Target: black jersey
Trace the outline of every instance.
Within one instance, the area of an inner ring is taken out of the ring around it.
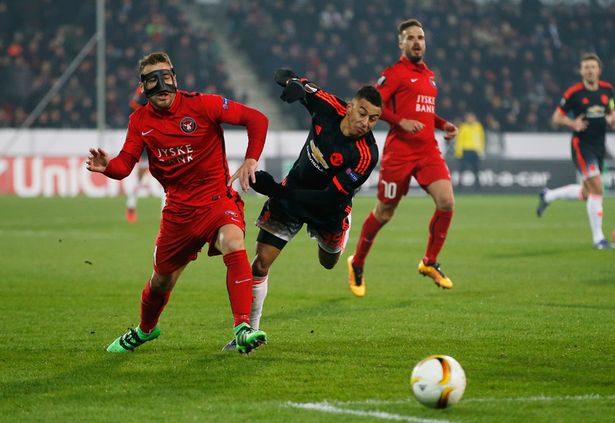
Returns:
[[[289,189],[323,190],[328,188],[338,190],[343,196],[343,200],[330,204],[311,207],[294,204],[292,208],[297,207],[306,209],[310,214],[322,216],[328,213],[334,214],[349,209],[354,195],[368,178],[378,161],[378,150],[375,139],[371,131],[360,138],[354,139],[344,136],[339,125],[346,114],[346,102],[324,91],[310,82],[305,83],[306,97],[300,101],[309,111],[312,117],[310,132],[298,158],[293,165],[283,183]]]
[[[567,116],[570,112],[575,118],[583,114],[588,123],[587,128],[583,131],[573,133],[573,138],[578,138],[581,146],[594,147],[601,149],[605,149],[605,138],[607,127],[607,123],[605,117],[614,108],[614,94],[613,87],[609,82],[599,81],[599,85],[597,90],[593,91],[586,89],[583,83],[578,83],[570,87],[564,94],[558,107],[559,111]]]

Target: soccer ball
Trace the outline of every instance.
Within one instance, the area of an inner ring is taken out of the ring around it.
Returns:
[[[419,362],[413,369],[411,377],[411,383],[413,392],[417,400],[425,406],[433,408],[446,408],[460,401],[463,395],[466,385],[466,379],[464,370],[458,362],[452,357],[444,355],[432,355]]]

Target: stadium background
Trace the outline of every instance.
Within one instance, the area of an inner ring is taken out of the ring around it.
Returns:
[[[99,145],[115,154],[121,146],[130,109],[128,104],[137,83],[136,62],[147,52],[160,49],[170,52],[182,89],[217,93],[261,109],[271,120],[268,144],[262,165],[280,178],[302,144],[309,117],[301,107],[287,105],[277,100],[278,90],[271,77],[274,68],[287,65],[344,99],[350,97],[362,83],[374,83],[383,69],[399,57],[395,27],[402,18],[416,17],[424,23],[428,39],[426,61],[436,73],[439,90],[437,113],[459,124],[465,112],[475,112],[487,131],[486,159],[480,176],[485,192],[536,193],[543,185],[558,186],[576,178],[569,160],[569,132],[551,127],[550,116],[564,89],[578,81],[578,59],[583,52],[596,52],[604,62],[603,80],[615,81],[615,1],[516,1],[458,0],[409,2],[386,0],[376,3],[365,1],[248,1],[184,0],[158,1],[110,0],[104,1],[104,118],[105,126],[97,125],[97,24],[96,1],[76,2],[68,0],[0,0],[0,68],[7,79],[0,102],[0,192],[23,196],[92,194],[84,185],[100,186],[105,180],[84,173],[83,167],[75,166],[90,146]],[[451,148],[441,143],[456,185],[473,185],[473,174],[459,175]],[[244,138],[229,128],[229,158],[235,163],[241,159]],[[607,171],[604,177],[606,187],[615,186],[615,173]],[[383,145],[386,123],[377,126],[379,145]],[[376,172],[363,191],[372,192],[378,177]],[[615,149],[615,135],[608,136],[610,151]]]

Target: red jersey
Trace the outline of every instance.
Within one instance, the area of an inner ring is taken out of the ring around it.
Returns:
[[[226,185],[230,178],[225,151],[222,123],[246,126],[248,134],[248,146],[245,158],[259,159],[264,145],[268,122],[266,116],[255,110],[217,95],[190,93],[178,90],[173,103],[168,110],[158,110],[148,103],[131,114],[126,139],[122,149],[117,157],[109,161],[105,175],[115,179],[121,179],[129,175],[144,149],[148,152],[150,173],[162,184],[167,196],[167,209],[179,211],[206,206],[221,196],[230,196],[235,194],[234,190]]]
[[[386,140],[384,154],[393,154],[397,156],[414,157],[434,152],[440,154],[434,132],[437,126],[440,130],[445,121],[435,115],[437,90],[434,74],[425,64],[414,64],[402,55],[399,61],[385,70],[377,83],[376,87],[382,95],[383,103],[383,112],[381,118],[391,125]],[[418,120],[426,126],[417,133],[409,133],[397,125],[403,119]],[[439,121],[436,127],[436,119]]]

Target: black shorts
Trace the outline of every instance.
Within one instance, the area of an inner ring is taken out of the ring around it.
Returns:
[[[284,242],[273,245],[279,248],[289,241],[300,231],[304,224],[307,224],[307,231],[310,238],[318,240],[319,247],[327,253],[336,254],[344,250],[349,237],[351,224],[351,216],[349,212],[343,215],[338,213],[320,217],[301,215],[300,210],[292,210],[292,205],[286,201],[273,198],[267,201],[264,205],[255,225]]]
[[[581,174],[584,180],[593,177],[601,175],[604,165],[604,161],[606,152],[605,148],[601,148],[597,146],[583,144],[577,137],[573,137],[571,147],[572,159],[578,172]]]

